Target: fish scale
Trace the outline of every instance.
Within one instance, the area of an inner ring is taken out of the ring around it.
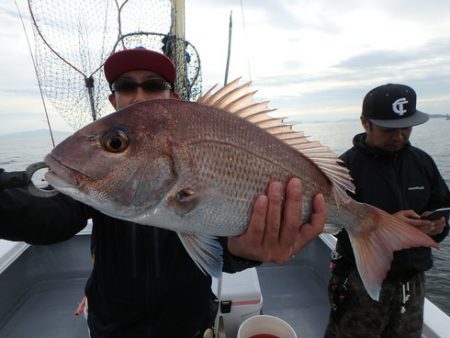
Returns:
[[[210,169],[214,166],[218,171],[214,178],[218,180],[220,176],[225,182],[239,182],[239,178],[245,179],[246,184],[241,184],[239,191],[244,192],[251,192],[244,200],[249,203],[253,202],[255,192],[263,194],[269,180],[280,180],[284,183],[288,177],[300,176],[304,181],[304,187],[303,222],[308,218],[311,207],[311,197],[319,191],[328,195],[326,178],[319,180],[307,174],[315,172],[315,176],[324,176],[307,158],[299,158],[299,154],[279,141],[274,143],[273,136],[257,128],[249,128],[248,122],[229,114],[224,114],[219,118],[206,111],[204,115],[199,112],[193,117],[188,117],[191,125],[196,126],[202,124],[202,129],[196,127],[198,137],[205,143],[211,141],[211,149],[204,149],[194,141],[195,145],[192,149],[195,157],[200,159],[197,167]],[[234,165],[230,171],[230,176],[225,172],[221,174],[220,170],[227,167],[230,158]],[[215,157],[208,157],[217,161],[209,163],[203,163],[207,158],[201,155],[209,153],[219,155]],[[216,142],[222,144],[227,143],[227,147],[213,147]],[[210,122],[211,128],[205,127]],[[255,185],[247,184],[254,181]],[[249,215],[250,205],[246,214]],[[266,176],[260,175],[267,172]],[[244,149],[240,153],[238,149]]]

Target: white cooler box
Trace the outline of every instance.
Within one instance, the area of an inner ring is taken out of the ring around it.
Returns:
[[[240,325],[244,320],[250,317],[261,313],[263,299],[262,296],[257,272],[255,268],[250,268],[234,274],[223,273],[222,279],[221,302],[221,311],[224,321],[224,326],[227,338],[235,338]],[[212,288],[213,292],[217,295],[218,280],[213,277]]]

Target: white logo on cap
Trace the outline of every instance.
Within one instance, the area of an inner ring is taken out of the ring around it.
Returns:
[[[409,102],[405,99],[407,98],[401,98],[397,100],[392,104],[392,108],[395,113],[401,116],[405,113],[408,111],[403,106]]]

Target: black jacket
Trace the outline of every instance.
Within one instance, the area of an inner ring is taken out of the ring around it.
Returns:
[[[402,150],[395,152],[389,152],[368,146],[365,142],[366,133],[355,135],[353,142],[354,146],[342,155],[341,158],[350,171],[356,187],[356,193],[354,197],[357,201],[370,204],[386,211],[391,214],[401,210],[413,209],[418,214],[438,208],[450,205],[450,192],[432,158],[423,151],[408,144]],[[425,271],[431,268],[432,264],[431,248],[420,247],[408,249],[395,252],[391,269],[388,274],[388,278],[405,279],[415,273]],[[336,271],[344,270],[349,267],[355,267],[354,257],[347,232],[343,230],[338,234],[337,251],[344,258],[337,261]],[[440,242],[447,236],[449,229],[448,223],[443,232],[439,235],[433,237],[435,241]]]
[[[51,198],[40,198],[32,196],[23,189],[0,190],[0,238],[23,241],[33,244],[49,244],[69,239],[85,226],[89,218],[93,218],[92,244],[94,267],[85,289],[88,300],[88,323],[93,337],[175,337],[195,337],[212,324],[215,309],[214,296],[211,291],[211,277],[202,273],[189,256],[174,232],[147,226],[139,225],[109,217],[87,206],[61,194]],[[257,264],[233,256],[226,250],[225,239],[221,238],[221,242],[224,249],[224,272],[234,272]]]

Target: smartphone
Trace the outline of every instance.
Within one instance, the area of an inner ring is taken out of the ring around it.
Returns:
[[[422,219],[431,220],[435,220],[440,218],[443,217],[449,218],[450,211],[450,207],[445,207],[447,208],[440,208],[433,211],[429,214],[427,216],[423,216],[421,217]]]

